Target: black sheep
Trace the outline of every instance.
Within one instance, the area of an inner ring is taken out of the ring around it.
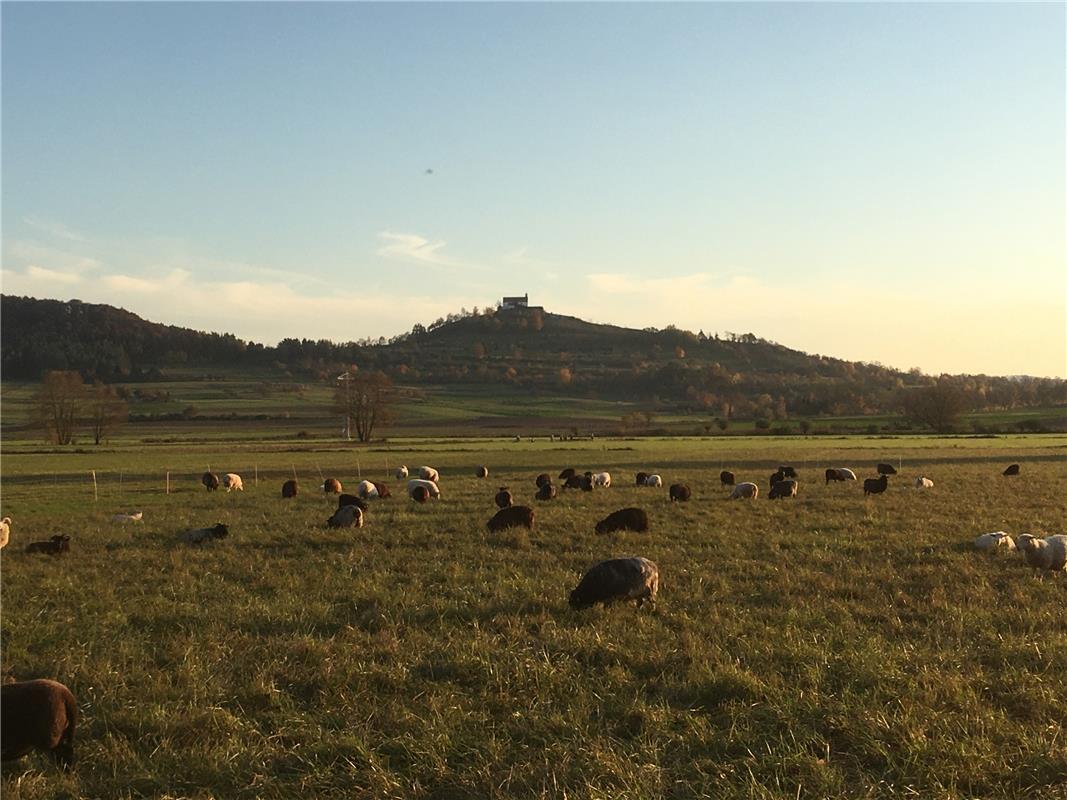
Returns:
[[[543,486],[551,483],[551,476],[547,473],[542,473],[537,476],[536,481],[536,487],[540,488]]]
[[[772,488],[777,483],[785,480],[785,474],[780,470],[770,476],[769,481],[769,487]]]
[[[884,474],[877,479],[873,479],[869,478],[864,480],[864,495],[877,494],[885,492],[888,485],[888,476]]]
[[[527,506],[510,506],[499,510],[487,523],[487,527],[490,532],[498,532],[511,527],[525,527],[533,530],[535,519],[534,510]]]
[[[876,468],[879,475],[896,475],[897,471],[891,464],[885,463],[878,463]]]
[[[292,498],[297,496],[298,492],[298,483],[296,479],[291,479],[284,482],[282,487],[281,492],[283,498]]]
[[[786,478],[790,478],[795,479],[798,477],[795,468],[791,466],[782,465],[778,467],[778,471],[782,473]]]
[[[565,481],[570,478],[575,476],[577,474],[575,468],[566,468],[560,472],[558,478]]]
[[[601,602],[606,606],[617,601],[636,600],[639,607],[647,600],[654,604],[659,585],[659,574],[657,565],[644,557],[610,559],[599,563],[592,567],[584,574],[576,588],[569,595],[569,605],[574,609],[584,609]]]
[[[201,479],[201,482],[209,492],[218,490],[220,483],[218,476],[209,471],[204,473]]]
[[[731,486],[735,485],[735,474],[729,471],[724,470],[720,472],[720,481],[723,486]]]
[[[0,718],[0,757],[4,762],[19,759],[35,749],[49,752],[55,762],[68,771],[75,761],[73,746],[76,722],[78,717],[77,703],[71,691],[61,683],[46,678],[6,684],[0,687],[0,704],[2,711]]]
[[[69,551],[70,535],[53,535],[50,540],[33,542],[29,543],[26,548],[26,552],[31,553],[42,553],[52,555],[56,555]]]
[[[1016,476],[1020,474],[1020,466],[1018,463],[1009,465],[1002,473],[1005,476]]]
[[[495,496],[494,501],[498,508],[503,509],[513,505],[513,497],[509,490],[505,487],[500,487],[497,494]]]
[[[633,507],[617,510],[596,524],[595,530],[598,535],[623,530],[630,530],[638,532],[648,531],[649,525],[647,513],[642,509]]]
[[[635,485],[641,487],[645,486],[645,483],[649,473],[643,472],[637,472],[635,478]]]
[[[557,497],[557,489],[555,485],[551,484],[547,484],[539,488],[535,496],[537,500],[547,501]]]
[[[673,502],[678,501],[684,502],[689,500],[691,496],[691,490],[687,485],[678,483],[670,486],[669,491],[670,500]]]
[[[488,477],[489,472],[487,466],[481,465],[476,470],[476,477],[484,479]]]
[[[769,499],[778,499],[797,496],[798,482],[792,479],[784,479],[773,484],[770,489],[769,495]]]
[[[348,505],[357,506],[361,511],[365,512],[369,510],[367,502],[355,495],[341,493],[338,498],[338,509]]]
[[[428,488],[424,486],[415,486],[410,493],[411,499],[419,503],[426,503],[430,497],[430,493]]]
[[[581,489],[586,478],[584,476],[578,475],[572,475],[566,479],[563,488],[566,489]]]

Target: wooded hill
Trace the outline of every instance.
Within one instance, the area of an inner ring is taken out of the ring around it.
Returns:
[[[673,328],[638,330],[592,323],[535,309],[474,311],[452,315],[393,338],[344,343],[287,339],[272,347],[241,340],[230,334],[207,333],[149,322],[128,311],[104,305],[4,296],[0,299],[0,349],[5,380],[37,380],[48,369],[78,370],[86,378],[114,382],[166,379],[168,369],[202,368],[217,371],[268,370],[290,379],[332,381],[346,365],[385,372],[403,386],[472,385],[520,387],[532,393],[584,398],[646,400],[657,407],[687,408],[716,417],[782,419],[799,416],[893,413],[901,408],[901,395],[910,388],[933,385],[938,379],[914,371],[906,373],[879,365],[806,354],[749,334],[706,335]],[[956,376],[944,378],[966,395],[970,410],[1067,405],[1067,382],[1053,379]]]

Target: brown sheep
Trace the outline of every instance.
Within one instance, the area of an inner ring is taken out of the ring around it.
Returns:
[[[1016,476],[1020,474],[1020,466],[1018,463],[1009,465],[1002,473],[1005,476]]]
[[[26,548],[26,552],[31,553],[42,553],[52,555],[57,555],[64,552],[69,552],[70,546],[69,547],[70,535],[53,535],[50,540],[33,542],[29,543]]]
[[[430,497],[430,491],[424,486],[416,486],[411,489],[410,495],[412,500],[419,503],[424,503],[428,501]]]
[[[483,479],[488,477],[489,473],[487,466],[481,465],[476,470],[476,477]]]
[[[535,514],[533,508],[526,506],[510,506],[499,510],[487,523],[487,529],[491,532],[498,532],[511,527],[523,527],[533,530],[535,522]]]
[[[539,488],[535,496],[537,500],[547,501],[556,498],[558,493],[555,485],[551,484],[547,484]]]
[[[679,483],[670,486],[669,491],[669,495],[672,502],[676,501],[685,502],[691,498],[691,490],[687,485]]]
[[[542,473],[537,476],[535,482],[538,489],[543,486],[551,483],[551,476],[547,473]]]
[[[659,572],[656,564],[644,557],[610,559],[596,564],[584,574],[576,588],[570,593],[569,604],[575,610],[588,608],[599,602],[606,606],[617,601],[636,600],[639,608],[646,600],[654,605],[659,586]]]
[[[648,473],[644,472],[637,472],[635,476],[635,485],[641,487],[645,486]]]
[[[503,509],[513,505],[513,497],[507,487],[500,487],[497,494],[495,496],[494,501],[498,508]]]
[[[371,482],[377,490],[379,499],[386,499],[391,497],[391,492],[387,484],[376,482]]]
[[[36,749],[48,752],[56,763],[69,771],[75,760],[73,747],[78,711],[76,700],[70,690],[61,683],[46,678],[28,681],[5,684],[0,689],[0,704],[2,711],[0,718],[0,757],[4,762],[19,759]]]
[[[720,481],[722,486],[731,486],[735,485],[735,474],[729,471],[724,470],[720,472]]]
[[[631,530],[637,532],[645,532],[649,530],[648,514],[642,509],[633,507],[616,510],[595,525],[596,534],[604,534],[624,530]]]
[[[291,479],[284,482],[281,489],[281,494],[283,498],[292,498],[297,496],[298,492],[298,483],[296,479]]]
[[[324,493],[331,494],[329,493],[338,494],[342,493],[342,485],[340,481],[334,478],[326,478],[323,484],[323,489]]]
[[[791,479],[784,479],[773,484],[768,495],[769,499],[778,499],[792,497],[796,497],[798,489],[798,481]]]

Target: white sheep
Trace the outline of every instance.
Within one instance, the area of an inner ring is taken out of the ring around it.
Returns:
[[[331,528],[345,528],[352,527],[359,528],[363,527],[364,521],[363,511],[358,506],[352,505],[345,505],[337,509],[334,513],[327,521],[327,526]]]
[[[9,517],[4,517],[0,522],[0,549],[6,546],[9,541],[11,520]]]
[[[735,485],[729,499],[755,499],[758,497],[759,489],[755,483],[749,482],[743,482]]]
[[[611,484],[611,475],[607,472],[600,472],[592,475],[591,478],[593,486],[597,487],[608,488]]]
[[[234,491],[243,491],[243,482],[240,475],[232,473],[226,473],[222,479],[222,483],[227,492]]]
[[[440,499],[440,490],[438,486],[434,481],[426,479],[410,479],[407,484],[408,494],[410,498],[415,489],[420,486],[426,488],[431,498],[436,499]]]
[[[986,533],[980,535],[975,539],[974,544],[977,549],[985,551],[992,551],[1003,547],[1009,551],[1016,550],[1016,545],[1011,536],[1001,530],[996,532]]]
[[[1067,565],[1067,535],[1055,535],[1041,539],[1028,534],[1023,534],[1017,538],[1017,547],[1023,554],[1031,567],[1057,571],[1063,571]]]
[[[663,484],[661,476],[657,474],[647,475],[645,479],[645,486],[648,487],[662,488]]]
[[[395,472],[396,479],[401,480],[408,478],[409,473],[408,469],[406,465],[402,465],[397,468],[396,473]]]
[[[427,466],[421,466],[419,469],[419,475],[421,479],[434,482],[435,483],[439,482],[439,472],[434,468]]]
[[[917,477],[914,484],[915,488],[920,489],[933,488],[934,482],[930,479],[924,476],[919,476],[921,477]]]
[[[129,522],[141,522],[143,519],[143,510],[130,513],[119,513],[112,516],[111,519],[114,522],[124,523]]]
[[[379,492],[374,483],[368,480],[363,480],[356,486],[356,493],[362,500],[377,499],[379,496]]]

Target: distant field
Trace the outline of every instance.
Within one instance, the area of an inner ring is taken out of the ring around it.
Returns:
[[[4,768],[3,797],[392,798],[1067,798],[1066,576],[1035,575],[1014,556],[977,554],[970,542],[981,531],[1067,533],[1067,439],[1059,435],[993,438],[786,437],[627,439],[563,442],[470,438],[410,438],[359,448],[324,441],[140,443],[61,453],[29,442],[4,449],[2,513],[14,519],[12,542],[2,553],[3,677],[54,677],[72,686],[81,706],[76,772],[63,777],[38,755]],[[419,507],[404,498],[402,482],[388,480],[398,496],[373,504],[365,529],[343,532],[322,527],[335,502],[315,489],[321,473],[353,486],[359,474],[381,481],[398,464],[432,464],[442,470],[442,500]],[[622,606],[574,613],[565,601],[583,569],[605,557],[641,554],[659,563],[663,584],[656,609]],[[728,501],[717,477],[723,466],[761,484],[780,462],[800,470],[800,497],[785,501]],[[568,467],[611,470],[616,485],[591,494],[568,492],[550,504],[533,503],[534,476]],[[488,535],[484,528],[501,484],[537,509],[537,530]],[[879,460],[901,465],[886,494],[866,499],[857,484],[824,484],[824,466],[849,466],[864,478]],[[652,532],[596,536],[592,526],[607,512],[630,504],[648,509]],[[638,469],[691,484],[694,501],[671,505],[664,491],[631,486]],[[181,527],[229,523],[232,537],[201,549],[177,543]],[[246,492],[207,494],[197,482],[206,466],[244,475]],[[55,559],[23,553],[25,542],[70,532],[73,552]],[[109,521],[111,513],[143,509],[146,522],[125,529]],[[278,486],[296,471],[304,492],[283,502]],[[907,488],[918,473],[936,481],[930,492]],[[999,475],[1012,460],[1023,464],[1018,479]],[[472,477],[482,462],[492,470],[488,481]]]

